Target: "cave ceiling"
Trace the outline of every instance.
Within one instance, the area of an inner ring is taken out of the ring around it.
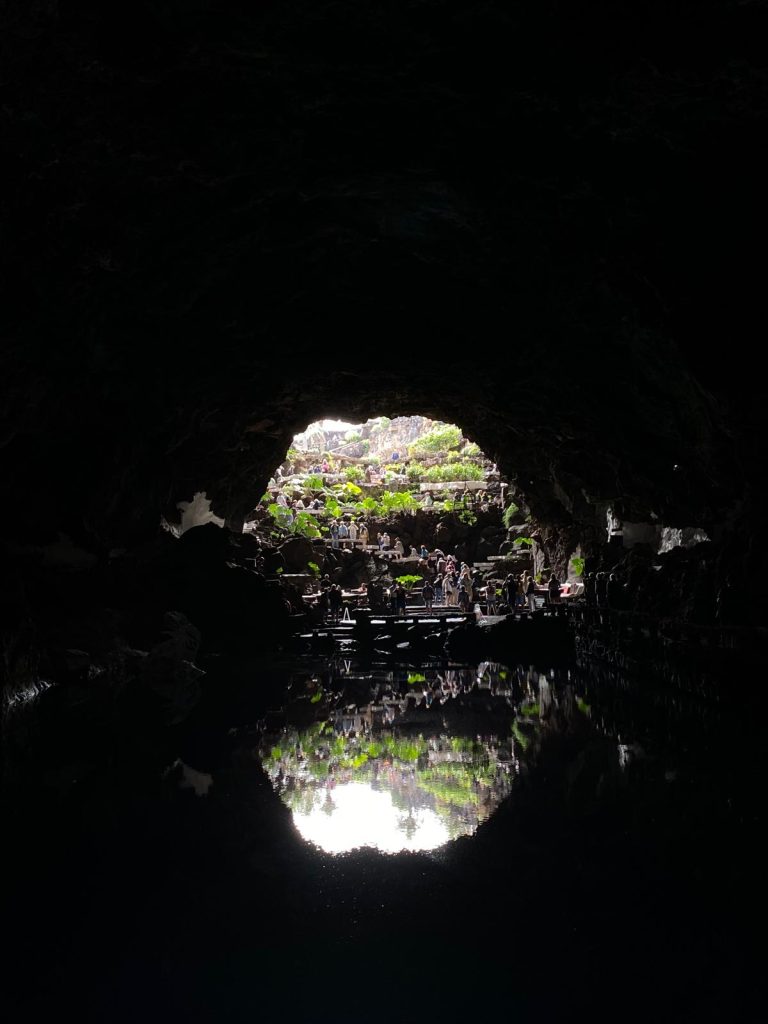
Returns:
[[[142,529],[195,490],[207,489],[221,512],[236,519],[257,497],[295,432],[321,416],[420,413],[456,422],[507,470],[541,515],[566,515],[556,495],[625,504],[628,513],[685,525],[724,517],[754,485],[749,470],[763,419],[759,383],[744,367],[755,341],[761,266],[750,254],[763,205],[765,101],[764,11],[760,4],[454,3],[217,3],[212,0],[100,3],[6,4],[4,142],[12,182],[4,203],[3,410],[1,458],[31,531],[58,525],[107,545]]]

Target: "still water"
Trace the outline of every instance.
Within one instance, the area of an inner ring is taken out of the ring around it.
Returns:
[[[485,1017],[519,1022],[644,1020],[754,1021],[762,1018],[759,894],[764,874],[765,709],[737,676],[707,689],[694,680],[672,684],[645,675],[627,679],[592,662],[555,670],[546,665],[367,662],[337,657],[260,662],[208,661],[202,702],[184,723],[150,731],[150,709],[143,704],[133,732],[115,715],[96,729],[91,719],[62,718],[55,687],[36,697],[42,708],[25,735],[38,748],[40,768],[6,822],[4,850],[12,853],[1,907],[10,947],[4,966],[4,1007],[9,1020],[48,1020],[73,1006],[78,1019],[130,1024],[156,1020],[332,1022],[438,1020],[443,1024]],[[90,757],[73,763],[71,731],[79,726],[78,751],[92,738]]]
[[[552,710],[552,686],[545,674],[535,669],[513,669],[500,664],[422,666],[418,671],[399,669],[365,671],[348,660],[326,665],[325,671],[297,675],[289,688],[285,711],[288,720],[280,731],[264,731],[257,753],[275,789],[290,810],[297,834],[325,852],[336,854],[367,847],[386,853],[435,850],[458,838],[473,835],[509,795],[521,768],[520,756],[529,746],[538,722]]]

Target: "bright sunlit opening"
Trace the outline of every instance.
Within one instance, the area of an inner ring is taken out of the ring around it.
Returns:
[[[326,852],[334,854],[343,853],[362,847],[370,847],[384,853],[433,850],[449,842],[451,837],[445,824],[433,810],[426,808],[403,811],[395,807],[389,792],[377,791],[368,783],[348,782],[328,791],[326,803],[309,812],[293,811],[293,821],[301,836]]]

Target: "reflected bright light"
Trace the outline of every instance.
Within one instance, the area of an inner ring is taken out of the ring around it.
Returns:
[[[376,790],[365,782],[348,782],[335,787],[329,794],[325,807],[315,807],[311,812],[293,811],[294,824],[303,838],[329,853],[337,854],[363,847],[370,847],[385,853],[433,850],[449,842],[451,837],[445,823],[433,810],[426,808],[413,809],[407,813],[395,807],[389,793]]]

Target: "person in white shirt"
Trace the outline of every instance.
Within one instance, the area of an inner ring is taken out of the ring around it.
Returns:
[[[353,547],[355,547],[357,542],[358,536],[358,530],[357,526],[353,520],[349,525],[348,530],[349,538],[351,542]]]

